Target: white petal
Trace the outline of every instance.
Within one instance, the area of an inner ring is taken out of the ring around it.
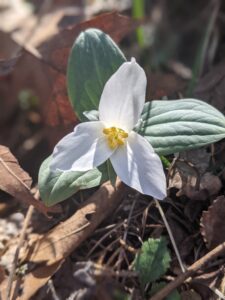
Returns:
[[[102,131],[104,127],[104,123],[97,121],[92,122],[88,122],[82,123],[76,126],[74,131],[63,138],[55,147],[53,153],[52,161],[50,167],[51,171],[55,171],[58,169],[62,171],[86,171],[98,166],[108,159],[113,152],[109,147],[105,136]]]
[[[157,154],[154,151],[151,145],[141,136],[134,132],[131,132],[128,137],[127,144],[117,149],[110,158],[115,171],[122,181],[133,188],[144,194],[149,195],[161,200],[166,197],[166,180],[161,161]]]
[[[133,60],[130,62],[123,63],[119,69],[115,72],[107,82],[102,93],[99,106],[99,120],[105,122],[109,127],[113,126],[118,127],[127,131],[131,131],[138,121],[144,106],[147,80],[144,70]]]

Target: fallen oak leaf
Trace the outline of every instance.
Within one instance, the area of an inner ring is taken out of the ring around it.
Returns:
[[[66,83],[66,76],[50,67],[44,66],[46,70],[46,75],[47,73],[50,81],[52,81],[51,85],[52,89],[49,95],[46,105],[41,105],[42,114],[47,125],[54,127],[60,124],[61,127],[65,128],[67,134],[79,121],[76,116],[68,99]]]
[[[25,275],[21,284],[22,288],[22,295],[16,299],[28,300],[46,283],[62,264],[67,256],[80,245],[83,241],[87,239],[90,235],[104,219],[108,217],[118,206],[121,202],[126,191],[125,186],[120,182],[118,180],[114,188],[109,182],[104,183],[87,201],[86,200],[74,215],[64,222],[52,229],[49,233],[42,235],[32,243],[24,257],[21,260],[22,264],[30,264],[34,267],[29,273]],[[6,284],[2,284],[2,294],[4,295]]]
[[[48,212],[59,212],[59,207],[55,206],[50,208],[46,207],[43,203],[35,199],[31,192],[31,188],[32,180],[28,173],[23,170],[19,165],[18,161],[12,154],[8,148],[4,146],[0,146],[0,189],[21,201],[27,205],[32,205],[41,212],[47,215]]]
[[[94,27],[100,29],[109,35],[115,42],[119,42],[126,35],[137,27],[137,22],[134,22],[131,18],[120,15],[114,12],[115,13],[109,13],[103,14],[92,19],[75,25],[63,30],[41,45],[38,49],[39,54],[44,62],[46,62],[50,66],[47,71],[50,78],[53,78],[54,83],[52,84],[53,88],[52,92],[47,99],[47,105],[42,105],[44,115],[47,116],[48,124],[52,126],[63,123],[67,125],[71,124],[71,120],[74,126],[78,121],[68,100],[66,84],[66,75],[67,63],[70,51],[76,38],[80,33],[82,31],[88,28]],[[50,110],[52,113],[48,114]]]
[[[56,70],[62,73],[66,74],[67,62],[69,54],[75,39],[81,32],[89,28],[96,28],[101,30],[110,35],[110,36],[115,42],[119,42],[123,38],[130,32],[136,29],[139,23],[131,18],[126,16],[121,15],[116,12],[102,14],[98,16],[87,21],[82,22],[73,26],[71,26],[66,29],[64,29],[41,45],[37,49],[42,59],[50,65]]]
[[[225,213],[225,197],[223,196],[219,196],[214,200],[212,204],[208,209],[208,210],[203,212],[200,222],[201,229],[200,230],[208,248],[211,249],[224,242],[225,240],[225,217],[224,219]]]
[[[41,43],[34,49],[33,45],[25,45],[25,50],[23,47],[23,54],[10,78],[10,87],[4,89],[3,98],[13,102],[17,97],[18,93],[25,88],[31,89],[38,98],[40,102],[40,107],[44,122],[52,128],[47,127],[48,134],[52,144],[54,144],[67,133],[71,131],[78,121],[68,100],[66,84],[66,70],[69,53],[75,39],[81,31],[91,27],[100,29],[110,35],[113,40],[118,42],[130,32],[131,32],[137,27],[138,23],[130,18],[125,16],[120,15],[114,12],[100,15],[85,22],[71,26],[67,29],[62,30],[47,41]],[[3,89],[8,82],[4,82]],[[13,41],[18,47],[18,42]],[[53,128],[57,126],[59,128]]]

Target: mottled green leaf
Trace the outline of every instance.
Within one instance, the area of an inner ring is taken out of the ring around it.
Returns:
[[[143,286],[147,284],[147,283],[151,283],[155,281],[165,274],[168,268],[171,261],[166,239],[163,236],[158,239],[153,239],[151,238],[144,242],[141,248],[141,250],[137,255],[135,259],[134,268],[138,272],[141,285]]]

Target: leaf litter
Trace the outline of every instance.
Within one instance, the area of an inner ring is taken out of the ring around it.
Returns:
[[[93,296],[97,299],[116,299],[116,293],[123,295],[123,300],[130,294],[135,300],[150,297],[150,291],[157,293],[182,274],[169,239],[167,246],[171,256],[170,265],[158,279],[157,287],[151,282],[145,288],[146,294],[141,291],[139,277],[133,266],[135,260],[144,242],[151,238],[156,241],[168,234],[155,206],[149,197],[134,194],[130,189],[113,193],[110,184],[103,193],[102,187],[93,195],[94,190],[81,192],[75,195],[61,205],[61,213],[53,215],[53,219],[46,221],[49,225],[47,230],[42,222],[37,223],[33,219],[27,232],[16,273],[20,288],[20,299],[30,299],[31,295],[36,299],[54,299],[54,293],[63,299],[75,299],[84,289],[88,299]],[[136,47],[133,32],[137,25],[128,18],[109,13],[98,16],[86,22],[75,24],[58,32],[52,31],[55,35],[41,39],[41,43],[24,43],[18,46],[25,50],[18,59],[4,62],[0,88],[7,113],[2,119],[4,137],[0,142],[8,146],[28,168],[29,173],[34,172],[33,163],[35,154],[42,152],[42,159],[49,154],[51,146],[75,125],[77,121],[69,105],[66,92],[65,71],[68,54],[76,35],[85,28],[94,26],[106,31],[117,42],[126,37],[122,44],[127,52],[134,53]],[[216,246],[224,242],[224,186],[224,140],[211,147],[180,154],[177,158],[169,157],[172,166],[168,169],[169,195],[165,202],[161,204],[171,228],[184,264],[189,267]],[[170,7],[166,5],[150,4],[146,6],[146,15],[150,14],[151,9],[160,9],[165,18],[170,26],[160,23],[156,32],[156,43],[159,36],[174,37],[170,29],[177,28],[177,35],[182,41],[189,41],[194,32],[192,47],[186,42],[186,51],[175,42],[174,49],[165,47],[166,51],[160,52],[157,43],[150,47],[147,57],[144,50],[138,54],[148,70],[153,56],[160,64],[160,68],[151,70],[150,80],[149,95],[151,99],[165,97],[171,99],[185,92],[187,81],[179,76],[179,70],[169,67],[168,61],[180,61],[191,69],[190,58],[195,55],[201,33],[201,23],[208,11],[201,13],[204,3],[199,0],[192,3],[192,13],[200,17],[195,23],[186,10],[176,15],[180,8],[175,1]],[[188,281],[178,286],[176,297],[183,299],[214,299],[217,288],[224,294],[224,256],[221,254],[192,275],[192,282]],[[10,194],[12,199],[18,198],[24,211],[24,206],[21,201],[27,204],[40,203],[30,191],[32,179],[19,165],[16,159],[6,147],[1,148],[1,189]],[[216,44],[216,62],[211,69],[203,74],[195,88],[195,96],[207,101],[224,112],[223,97],[223,63],[220,54],[224,46],[222,40]],[[17,103],[19,91],[28,87],[34,91],[41,104],[37,110],[32,104],[31,96],[28,100],[28,108],[25,112]],[[45,131],[45,137],[41,136],[40,143],[34,144],[32,150],[26,148],[20,149],[17,140],[18,132],[22,130],[25,141],[34,140],[34,132]],[[6,267],[0,267],[1,291],[6,289],[9,272]],[[13,243],[8,240],[3,246],[2,259],[11,249],[14,253]],[[99,206],[99,215],[94,213],[96,207],[86,205],[88,199]],[[224,27],[221,15],[214,28]],[[8,45],[12,42],[17,49],[18,45],[8,34]],[[182,19],[186,20],[185,28],[177,26]],[[37,220],[42,220],[37,210],[34,214]],[[20,180],[16,179],[8,169],[12,170]],[[6,204],[7,197],[3,195],[2,202]],[[16,127],[11,127],[12,119],[16,123]],[[9,223],[11,213],[5,219]],[[38,209],[47,209],[38,204]],[[38,115],[41,121],[34,121]],[[105,205],[99,205],[100,199]],[[178,47],[181,55],[177,56]],[[29,48],[35,50],[30,53]],[[32,130],[27,130],[30,125]]]

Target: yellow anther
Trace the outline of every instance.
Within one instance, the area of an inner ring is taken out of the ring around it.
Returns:
[[[124,140],[128,137],[128,133],[121,129],[116,127],[111,127],[109,128],[105,128],[104,127],[103,132],[106,136],[107,134],[108,144],[111,149],[115,149],[117,147],[121,145],[124,145]]]

